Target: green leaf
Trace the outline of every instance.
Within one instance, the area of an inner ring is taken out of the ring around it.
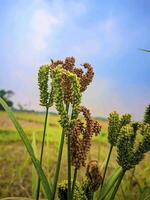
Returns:
[[[143,199],[145,200],[150,200],[150,194],[145,198]]]
[[[50,199],[51,195],[51,191],[48,181],[42,168],[41,167],[39,160],[36,159],[32,146],[24,131],[19,123],[16,119],[12,111],[1,97],[0,98],[0,103],[3,107],[7,113],[9,117],[13,123],[19,134],[21,138],[21,139],[25,146],[29,154],[33,164],[34,164],[34,166],[41,180],[41,182],[42,184],[48,199]]]
[[[150,52],[150,50],[142,49],[139,50],[146,52]]]
[[[36,199],[36,195],[37,181],[38,177],[37,176],[36,170],[33,164],[32,165],[32,198],[35,199]],[[35,132],[33,132],[32,137],[32,145],[35,155],[36,157],[37,155],[37,148],[36,139]]]
[[[120,167],[116,169],[115,169],[113,173],[105,183],[101,190],[100,189],[98,200],[104,200],[105,198],[114,186],[118,179],[122,171],[122,168]]]

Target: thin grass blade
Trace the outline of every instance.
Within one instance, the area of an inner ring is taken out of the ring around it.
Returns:
[[[150,200],[150,194],[145,198],[143,199],[145,200]]]
[[[120,167],[116,169],[115,169],[113,173],[105,183],[103,187],[100,191],[99,193],[98,200],[104,200],[107,195],[111,190],[114,186],[120,175],[122,171],[122,168]]]
[[[36,195],[37,181],[38,178],[37,175],[34,165],[32,163],[32,198],[35,199]],[[37,155],[37,148],[36,139],[35,132],[33,132],[32,137],[32,145],[35,155],[36,157]]]
[[[21,138],[21,139],[25,146],[29,154],[32,161],[37,172],[40,177],[42,184],[48,199],[50,199],[51,195],[51,190],[47,179],[42,168],[41,167],[39,160],[36,159],[32,146],[24,131],[19,123],[16,119],[12,111],[1,97],[0,99],[0,103],[3,107],[7,113],[12,122],[17,130]]]
[[[139,49],[142,51],[150,53],[150,50],[144,49]]]

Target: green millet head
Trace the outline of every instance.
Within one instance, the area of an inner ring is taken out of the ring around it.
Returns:
[[[145,152],[146,154],[149,150],[150,152],[150,125],[146,125],[148,124],[144,125],[143,125],[142,129],[140,129],[142,137],[143,135],[142,141],[140,141],[134,152],[133,156],[131,160],[131,164],[134,166],[138,164],[139,164],[139,162],[144,158]]]
[[[71,124],[72,126],[74,125],[80,111],[81,94],[80,89],[80,85],[79,78],[74,74],[64,69],[63,69],[61,65],[59,65],[52,70],[51,70],[53,77],[52,81],[54,97],[54,101],[59,114],[61,117],[61,118],[60,122],[63,127],[66,128]],[[65,75],[70,81],[72,87],[71,88],[71,102],[70,102],[72,105],[72,116],[71,120],[72,120],[69,124],[69,118],[67,114],[65,109],[64,88],[62,85],[63,75]]]
[[[74,127],[76,123],[76,121],[80,111],[81,95],[82,92],[86,90],[87,86],[89,85],[93,78],[94,74],[93,69],[91,65],[87,63],[83,64],[83,66],[86,70],[85,74],[84,71],[80,68],[75,67],[75,61],[74,57],[68,57],[63,61],[59,60],[54,62],[52,59],[50,64],[41,66],[38,77],[40,92],[40,99],[41,105],[45,106],[49,106],[55,103],[56,107],[57,110],[60,116],[60,122],[61,126],[65,128]],[[66,111],[66,105],[68,105],[69,103],[72,108],[72,112],[71,121],[69,121],[69,119],[68,115]],[[49,79],[50,77],[52,81],[51,84],[51,91],[49,91]]]
[[[59,200],[67,200],[68,183],[68,182],[69,181],[65,180],[63,182],[58,185],[58,196]],[[82,188],[78,182],[77,181],[74,189],[74,193],[73,200],[88,200],[84,193],[84,190],[83,192]]]
[[[140,142],[140,147],[143,153],[145,153],[149,151],[150,151],[150,125],[149,124],[145,124],[147,125],[144,125],[142,130],[140,131],[142,131],[143,139],[141,143]]]
[[[131,115],[129,114],[125,114],[121,116],[123,117],[120,118],[120,128],[121,128],[126,125],[130,123],[131,123]]]
[[[125,125],[127,126],[123,126],[120,132],[120,135],[117,142],[117,150],[118,154],[117,159],[119,165],[122,166],[123,169],[126,170],[130,169],[132,167],[130,163],[130,160],[133,154],[133,147],[134,143],[133,143],[134,141],[132,139],[134,135],[134,133],[133,128],[129,125]]]
[[[65,109],[64,98],[63,90],[61,85],[62,77],[62,70],[61,66],[59,66],[52,71],[53,75],[52,83],[53,87],[54,95],[54,99],[53,97],[56,107],[56,108],[60,116],[60,123],[62,127],[66,128],[68,127],[68,123],[69,119]]]
[[[137,131],[142,128],[143,124],[142,123],[137,121],[138,122],[132,122],[131,125],[133,128],[135,134],[137,134]]]
[[[109,121],[108,126],[108,139],[109,143],[113,146],[116,146],[118,137],[119,137],[121,128],[124,126],[125,126],[130,123],[131,123],[131,115],[129,114],[125,114],[120,117],[122,118],[119,118],[119,114],[115,111],[111,113],[110,114],[108,120]]]
[[[141,141],[136,144],[136,140],[135,127],[134,128],[132,123],[131,125],[127,125],[121,128],[120,135],[117,144],[117,150],[118,154],[117,159],[118,163],[124,170],[128,170],[132,168],[136,165],[138,165],[140,161],[144,158],[144,154],[149,151],[150,151],[150,126],[148,125],[143,125],[145,126],[141,128],[141,124],[138,132],[139,133],[140,131],[140,133],[143,137]],[[137,126],[136,127],[137,129]]]
[[[146,123],[150,124],[150,104],[146,107],[144,115],[144,123]]]
[[[50,70],[48,65],[42,65],[39,70],[38,75],[38,82],[40,93],[40,102],[42,106],[50,107],[51,106],[53,97],[52,92],[49,91],[49,84],[50,74]]]
[[[78,116],[80,111],[81,98],[80,83],[80,79],[76,76],[78,75],[68,72],[67,73],[69,78],[72,85],[71,97],[72,109],[71,125],[74,126],[75,124],[75,122]]]
[[[115,111],[111,113],[110,114],[108,120],[108,140],[109,142],[112,146],[116,146],[118,135],[119,135],[120,127],[119,114]]]

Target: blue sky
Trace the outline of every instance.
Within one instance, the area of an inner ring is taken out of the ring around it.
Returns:
[[[62,59],[68,56],[75,56],[78,64],[85,62],[89,62],[93,65],[95,73],[94,81],[86,92],[83,97],[83,104],[89,107],[94,115],[104,116],[108,116],[109,112],[116,110],[120,113],[130,112],[137,119],[141,119],[143,115],[143,111],[145,107],[150,101],[150,54],[139,51],[139,48],[150,49],[150,1],[146,0],[114,0],[110,1],[90,0],[0,0],[0,88],[9,89],[15,91],[14,101],[32,109],[41,109],[39,105],[39,96],[37,84],[37,74],[39,66],[44,63],[48,63],[51,58],[56,59]]]

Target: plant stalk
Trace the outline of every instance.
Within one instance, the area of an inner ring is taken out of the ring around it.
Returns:
[[[47,124],[48,114],[49,107],[46,107],[46,113],[45,117],[44,128],[42,142],[41,150],[40,159],[40,163],[42,167],[43,154],[44,148],[45,139],[46,131]],[[39,198],[40,190],[40,177],[38,176],[37,190],[36,195],[36,200],[40,199]]]
[[[54,200],[55,198],[55,197],[57,186],[59,175],[61,162],[63,149],[65,136],[65,131],[66,131],[63,127],[61,138],[59,149],[56,168],[54,179],[54,181],[52,193],[51,200]],[[66,108],[67,114],[69,110],[69,105],[67,105]]]
[[[94,199],[94,194],[93,190],[90,194],[90,197],[87,199],[92,200]]]
[[[67,194],[68,200],[69,200],[73,199],[71,197],[71,153],[70,138],[70,133],[68,133],[68,145],[67,143],[68,150],[67,148],[68,152],[67,150],[68,160],[68,190]]]
[[[111,145],[109,151],[106,164],[105,167],[105,168],[102,180],[101,187],[102,189],[104,182],[105,178],[108,166],[110,159],[113,147],[113,145]]]
[[[123,169],[120,175],[116,185],[112,194],[110,198],[110,200],[114,200],[115,197],[119,187],[124,176],[126,171],[124,170]]]
[[[73,180],[72,187],[72,192],[71,196],[72,194],[72,200],[74,195],[74,190],[76,182],[77,175],[78,169],[76,168],[75,167]]]

